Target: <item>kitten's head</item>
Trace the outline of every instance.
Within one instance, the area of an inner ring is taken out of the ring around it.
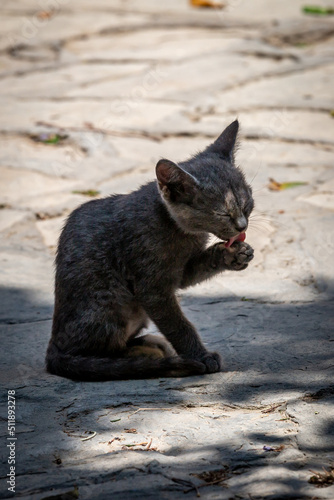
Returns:
[[[234,165],[234,153],[239,124],[235,120],[223,132],[214,143],[205,150],[189,160],[178,165],[166,159],[162,159],[157,163],[156,172],[160,193],[171,215],[176,222],[185,232],[192,233],[206,232],[214,235],[223,240],[227,241],[243,232],[247,229],[249,216],[254,206],[251,187],[247,183],[241,170]]]

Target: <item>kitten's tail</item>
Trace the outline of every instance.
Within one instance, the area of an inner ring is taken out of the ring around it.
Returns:
[[[64,353],[52,342],[50,342],[46,356],[46,367],[48,372],[60,376],[74,380],[87,381],[97,381],[116,380],[137,379],[167,377],[179,377],[204,374],[206,369],[204,364],[195,360],[185,359],[177,356],[173,357],[157,359],[152,359],[145,357],[103,358],[75,355]]]

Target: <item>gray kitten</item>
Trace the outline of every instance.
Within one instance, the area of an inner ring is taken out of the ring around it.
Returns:
[[[234,152],[238,129],[238,120],[229,125],[212,145],[189,160],[178,164],[165,159],[160,160],[156,167],[157,182],[153,181],[127,195],[116,195],[83,204],[70,215],[60,237],[56,261],[55,305],[52,334],[46,357],[47,370],[51,373],[73,379],[89,381],[190,375],[218,372],[223,368],[219,354],[207,351],[194,327],[183,314],[175,294],[178,289],[183,289],[207,279],[224,270],[244,270],[253,257],[253,249],[243,241],[249,217],[254,205],[251,189],[240,169],[234,165]],[[164,337],[150,335],[138,336],[149,320],[154,322]],[[207,248],[209,233],[223,241]]]

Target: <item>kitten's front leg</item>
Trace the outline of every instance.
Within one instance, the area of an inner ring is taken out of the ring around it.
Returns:
[[[180,287],[185,288],[196,284],[208,279],[216,274],[225,270],[241,270],[245,269],[253,258],[254,254],[252,247],[244,242],[236,241],[228,248],[226,248],[224,243],[218,243],[208,248],[199,254],[189,260],[184,270],[184,272]]]
[[[219,354],[208,352],[204,346],[195,328],[187,319],[182,312],[175,295],[167,295],[163,292],[159,293],[155,292],[154,294],[141,297],[140,301],[142,306],[161,332],[173,346],[178,355],[186,359],[190,359],[202,363],[203,371],[207,373],[212,373],[220,371],[222,367],[221,359]]]

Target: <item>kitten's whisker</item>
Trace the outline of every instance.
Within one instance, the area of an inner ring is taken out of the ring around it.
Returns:
[[[271,234],[272,232],[272,228],[266,227],[252,226],[251,229],[253,231],[262,234]]]
[[[250,215],[249,219],[261,217],[271,217],[269,216],[271,215],[266,212],[254,212]]]
[[[281,222],[282,221],[275,221],[275,225],[280,228],[288,229],[292,226],[289,226],[289,224]]]
[[[256,221],[252,220],[254,221],[250,221],[249,227],[252,229],[258,228],[257,229],[263,228],[267,230],[268,228],[272,229],[273,225],[273,220]],[[288,229],[289,225],[280,221],[275,220],[274,223],[275,228],[279,228]]]
[[[249,183],[252,187],[252,184],[254,180],[257,176],[259,172],[260,168],[261,165],[259,165],[253,177]]]
[[[249,225],[251,225],[255,223],[264,223],[270,225],[274,224],[272,219],[253,219],[249,221]]]
[[[271,217],[267,215],[269,214],[264,215],[260,214],[254,214],[249,217],[249,221],[259,221],[257,220],[264,221],[262,220],[270,222],[274,219]]]
[[[263,225],[254,225],[250,226],[251,231],[252,230],[264,231],[268,232],[266,231],[272,231],[272,227],[267,226]]]
[[[249,225],[250,227],[264,225],[272,227],[273,223],[273,220],[271,219],[257,219],[255,220],[253,219],[249,221]]]
[[[252,227],[252,230],[256,231],[255,232],[263,234],[264,231],[261,229],[257,227]]]
[[[265,221],[269,223],[282,224],[284,224],[282,222],[278,220],[277,215],[278,214],[267,214],[264,216],[260,214],[255,214],[251,216],[250,215],[249,221],[252,222]]]

